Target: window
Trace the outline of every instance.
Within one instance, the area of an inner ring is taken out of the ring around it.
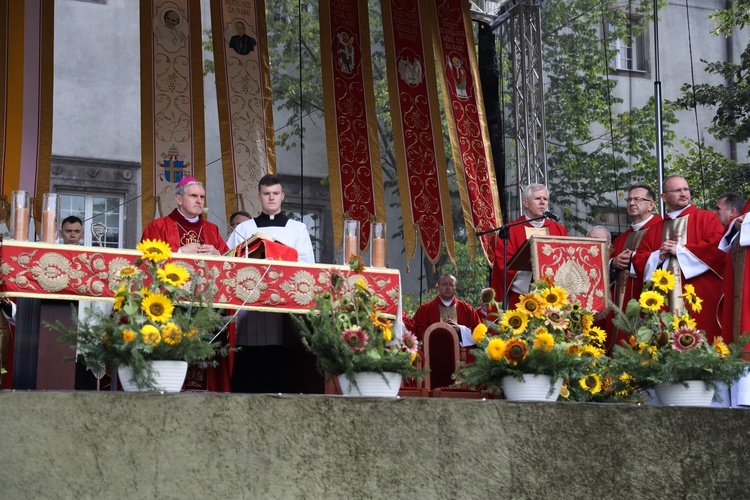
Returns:
[[[629,19],[625,27],[625,31],[627,36],[619,38],[610,38],[610,49],[613,55],[612,65],[616,70],[621,71],[639,72],[644,73],[647,71],[646,64],[646,56],[645,51],[647,46],[645,36],[645,30],[640,19]],[[608,23],[608,29],[611,34],[616,28],[610,23]]]
[[[72,215],[79,217],[83,220],[84,234],[82,244],[88,246],[102,246],[108,248],[122,248],[123,220],[123,201],[121,196],[102,194],[82,194],[61,192],[61,220]]]
[[[319,223],[321,216],[316,210],[311,213],[306,209],[306,213],[303,218],[300,217],[300,213],[292,208],[288,215],[291,219],[303,222],[307,227],[310,236],[316,262],[321,262],[321,250],[320,250],[322,238],[321,228]]]

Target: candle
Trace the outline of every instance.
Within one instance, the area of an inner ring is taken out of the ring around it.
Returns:
[[[374,267],[385,267],[385,239],[381,237],[373,238],[372,245],[372,250],[371,265]]]
[[[358,255],[357,247],[358,245],[357,236],[353,234],[347,234],[345,238],[344,251],[344,264],[347,265],[352,256]]]
[[[42,242],[48,243],[52,243],[56,241],[58,236],[57,234],[56,213],[54,210],[44,210],[42,213],[42,226],[41,230],[42,238]]]
[[[16,207],[15,211],[14,228],[14,239],[20,241],[24,241],[28,240],[29,209],[21,207]]]

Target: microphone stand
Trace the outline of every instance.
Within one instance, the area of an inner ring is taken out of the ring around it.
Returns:
[[[475,233],[478,237],[489,233],[498,232],[498,236],[503,240],[503,295],[502,308],[504,311],[508,309],[508,303],[509,299],[507,278],[508,252],[507,247],[510,234],[510,228],[516,226],[543,219],[548,218],[546,214],[541,216],[522,220],[505,224],[499,227]]]

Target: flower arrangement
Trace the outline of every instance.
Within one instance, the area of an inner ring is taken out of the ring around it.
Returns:
[[[674,384],[692,380],[703,380],[709,388],[714,389],[719,382],[729,385],[734,382],[745,372],[747,365],[742,358],[742,349],[738,346],[728,345],[719,337],[715,337],[712,343],[707,342],[705,331],[697,329],[695,321],[687,311],[700,312],[703,303],[690,283],[685,285],[681,296],[686,307],[675,314],[664,309],[668,293],[675,288],[675,276],[669,271],[660,269],[655,271],[638,299],[631,299],[624,313],[618,310],[612,323],[619,329],[629,334],[628,344],[614,347],[611,371],[614,394],[623,396],[642,392],[659,384]]]
[[[546,279],[535,283],[532,292],[521,296],[515,308],[501,311],[493,298],[489,310],[498,311],[473,330],[473,339],[478,347],[471,351],[475,358],[474,363],[460,368],[459,375],[463,384],[484,387],[493,392],[500,392],[502,378],[511,376],[523,381],[525,375],[548,375],[554,381],[560,378],[579,385],[585,392],[596,393],[602,390],[602,378],[596,370],[596,366],[606,364],[604,353],[606,334],[601,328],[593,326],[594,317],[591,312],[583,309],[579,303],[569,301],[567,292]],[[493,321],[493,315],[497,316],[497,321]]]
[[[167,262],[171,257],[170,247],[164,241],[144,240],[136,248],[143,253],[132,265],[124,265],[117,273],[118,288],[115,293],[115,300],[111,313],[92,308],[86,310],[86,319],[79,320],[74,310],[75,329],[70,329],[59,322],[51,327],[61,333],[63,340],[75,346],[82,355],[89,369],[96,373],[106,367],[128,366],[133,370],[132,381],[141,389],[155,387],[152,364],[153,360],[180,360],[206,367],[217,364],[212,358],[217,354],[226,355],[227,347],[211,341],[217,332],[226,326],[227,318],[211,307],[212,294],[210,288],[206,299],[199,288],[211,284],[198,282],[187,268],[177,263]]]
[[[322,374],[344,375],[355,385],[354,375],[358,372],[394,372],[406,377],[418,377],[423,374],[414,364],[418,354],[418,341],[413,333],[404,331],[398,339],[394,334],[392,321],[384,317],[382,311],[383,301],[369,289],[367,283],[358,273],[365,269],[362,260],[355,256],[349,261],[349,272],[345,275],[331,269],[328,290],[315,296],[315,305],[306,318],[297,318],[303,343],[316,358],[318,367]]]

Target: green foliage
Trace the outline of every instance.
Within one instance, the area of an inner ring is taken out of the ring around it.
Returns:
[[[172,255],[168,245],[160,241],[145,240],[137,247],[145,253],[131,265],[123,261],[122,266],[117,272],[119,287],[115,294],[115,301],[112,312],[87,307],[85,319],[79,320],[76,308],[71,308],[75,326],[71,328],[59,322],[48,326],[61,334],[60,340],[75,347],[83,357],[88,368],[97,373],[108,367],[128,366],[133,370],[132,381],[140,388],[156,389],[152,360],[179,360],[205,367],[217,364],[212,359],[216,354],[226,355],[228,350],[219,343],[211,343],[215,333],[226,326],[227,318],[212,307],[213,289],[211,283],[203,283],[181,264],[163,263]]]
[[[545,113],[547,129],[548,171],[553,203],[562,207],[567,227],[583,233],[593,224],[593,217],[599,207],[614,207],[616,198],[634,179],[656,179],[656,161],[652,151],[656,136],[654,103],[652,98],[644,106],[613,115],[613,107],[623,101],[612,96],[617,82],[609,77],[613,55],[609,39],[628,39],[641,33],[654,3],[647,0],[636,1],[629,5],[633,13],[643,15],[643,23],[630,26],[625,12],[617,8],[620,3],[613,0],[571,0],[563,2],[550,2],[542,9],[543,61],[545,76],[549,79],[545,84]],[[674,136],[668,126],[676,122],[672,109],[666,106],[663,112],[665,145],[669,146]],[[602,19],[610,20],[613,27],[608,39],[601,39]],[[581,209],[585,216],[579,216]]]
[[[406,377],[421,376],[422,372],[414,366],[413,362],[417,355],[417,339],[412,333],[404,333],[400,340],[394,340],[390,322],[381,314],[382,301],[369,289],[365,280],[356,272],[363,268],[360,258],[354,257],[350,263],[350,271],[344,276],[335,270],[331,271],[328,291],[315,295],[315,305],[306,318],[295,317],[299,325],[303,343],[316,358],[318,369],[324,374],[340,375],[345,374],[355,385],[354,374],[358,372],[394,372]]]

